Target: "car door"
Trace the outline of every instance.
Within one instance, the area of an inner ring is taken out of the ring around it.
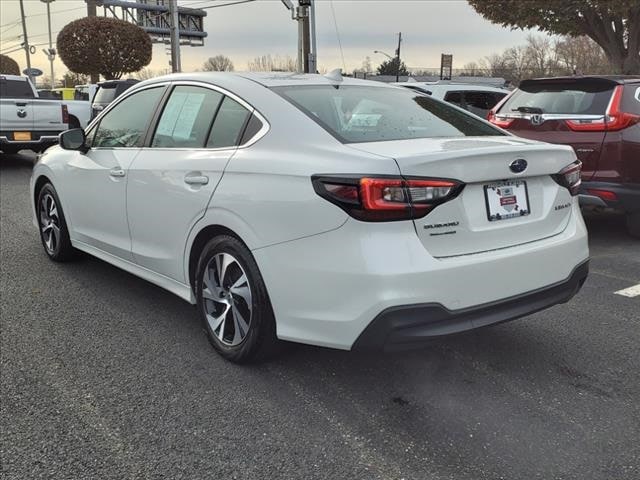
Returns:
[[[183,263],[185,243],[190,230],[197,220],[203,216],[212,195],[229,160],[235,151],[251,114],[251,108],[212,87],[195,85],[175,85],[157,121],[156,127],[148,146],[135,159],[130,169],[127,191],[127,208],[132,240],[132,251],[136,263],[148,269],[178,281],[185,283]]]
[[[138,91],[120,101],[103,116],[97,125],[88,132],[88,142],[91,146],[86,153],[76,152],[66,166],[64,195],[71,220],[74,240],[79,241],[126,260],[132,261],[130,236],[126,213],[126,195],[127,173],[132,162],[139,153],[149,125],[166,87],[161,85]]]

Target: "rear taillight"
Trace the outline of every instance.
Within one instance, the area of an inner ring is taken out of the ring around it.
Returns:
[[[591,120],[586,119],[570,120],[566,121],[568,127],[574,131],[614,131],[621,130],[640,122],[640,115],[630,113],[621,111],[621,108],[624,86],[620,85],[615,88],[603,119]]]
[[[513,123],[514,119],[512,118],[498,118],[496,115],[495,108],[489,111],[487,116],[487,120],[498,127],[506,129]]]
[[[464,186],[461,182],[445,179],[407,179],[399,177],[385,177],[314,175],[312,179],[313,187],[317,194],[340,207],[353,217],[359,220],[368,221],[389,221],[406,220],[423,217],[436,206],[449,200],[458,195]]]
[[[62,113],[62,123],[69,125],[69,117],[67,105],[63,105],[65,104],[61,105]]]
[[[616,193],[612,191],[599,189],[587,189],[587,193],[598,197],[606,201],[611,202],[617,202],[618,198]]]
[[[577,195],[581,185],[581,174],[582,164],[579,160],[562,169],[559,173],[551,176],[555,181],[562,186],[568,189],[572,196]]]

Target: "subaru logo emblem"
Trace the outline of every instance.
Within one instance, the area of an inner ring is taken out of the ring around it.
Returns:
[[[528,165],[527,161],[523,159],[517,159],[510,163],[509,167],[512,172],[517,173],[521,173],[526,170],[526,169]]]
[[[543,124],[545,120],[543,116],[539,114],[536,114],[532,115],[530,120],[531,124],[536,125],[538,126]]]

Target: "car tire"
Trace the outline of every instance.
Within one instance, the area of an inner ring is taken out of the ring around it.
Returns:
[[[626,218],[627,229],[630,235],[636,238],[640,238],[640,211],[637,212],[627,213]]]
[[[1,152],[7,155],[13,155],[17,154],[19,150],[17,148],[9,147],[3,147]]]
[[[39,191],[36,205],[40,236],[45,252],[50,259],[58,262],[62,262],[70,260],[75,256],[75,249],[72,247],[66,222],[60,201],[56,191],[50,183],[46,183]]]
[[[213,237],[205,246],[200,255],[197,267],[195,285],[198,311],[205,330],[214,349],[224,358],[235,363],[245,363],[263,360],[272,356],[278,349],[274,314],[265,285],[256,263],[248,248],[237,238],[227,235]]]

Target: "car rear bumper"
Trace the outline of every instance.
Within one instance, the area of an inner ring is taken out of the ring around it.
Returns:
[[[577,202],[575,201],[569,223],[563,232],[541,240],[492,251],[442,259],[432,257],[417,236],[412,222],[389,222],[374,224],[350,220],[338,229],[318,235],[253,250],[253,254],[267,286],[277,323],[277,334],[280,339],[349,350],[380,313],[407,306],[438,306],[455,313],[474,311],[490,305],[508,302],[513,298],[549,289],[570,279],[575,269],[589,259],[587,234]],[[509,315],[521,316],[536,310],[527,306],[523,311],[506,311],[493,322],[505,321]],[[559,300],[554,297],[546,306],[550,306],[571,296],[562,293]],[[467,323],[461,330],[481,326]],[[434,321],[447,319],[438,315]]]
[[[13,140],[13,132],[0,132],[0,151],[4,145],[4,147],[9,147],[15,150],[42,150],[49,146],[58,143],[58,136],[61,131],[31,131],[32,138],[30,141],[18,140]]]
[[[580,290],[588,275],[588,260],[575,268],[571,275],[565,280],[556,284],[502,300],[470,308],[452,311],[439,304],[426,304],[392,307],[381,312],[362,333],[353,345],[352,350],[399,350],[417,347],[436,337],[448,335],[497,324],[526,316],[560,303],[566,303]]]
[[[592,205],[617,209],[627,212],[635,212],[640,211],[640,184],[625,184],[605,182],[583,182],[580,191],[580,206]]]

